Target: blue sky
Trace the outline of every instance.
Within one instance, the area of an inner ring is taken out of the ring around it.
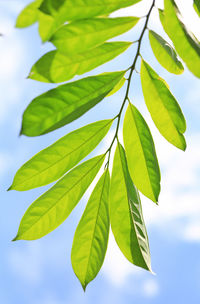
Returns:
[[[83,292],[81,286],[73,272],[70,260],[70,253],[74,232],[90,193],[91,187],[79,204],[64,224],[47,236],[39,240],[31,242],[10,242],[16,233],[21,217],[27,208],[47,187],[24,192],[6,191],[9,186],[16,171],[23,163],[36,153],[70,131],[93,121],[111,117],[117,113],[124,94],[123,89],[112,97],[106,99],[100,104],[78,120],[50,134],[36,138],[18,137],[22,114],[25,108],[34,97],[53,86],[25,79],[32,65],[39,57],[52,47],[50,44],[41,44],[37,31],[37,25],[23,30],[14,29],[14,25],[17,14],[28,1],[16,0],[0,0],[0,32],[4,34],[0,41],[0,86],[1,90],[0,113],[0,136],[1,140],[0,159],[0,185],[1,198],[0,227],[1,234],[0,251],[0,303],[7,304],[64,304],[116,303],[114,304],[131,303],[199,303],[200,299],[200,261],[199,257],[200,247],[200,130],[199,90],[200,82],[187,71],[182,75],[177,77],[166,72],[155,60],[149,46],[146,35],[142,50],[142,54],[169,84],[172,91],[180,103],[187,121],[187,128],[186,137],[188,146],[187,151],[183,153],[166,142],[159,134],[155,128],[144,105],[139,78],[135,73],[132,83],[131,99],[142,112],[149,124],[155,139],[156,148],[162,172],[162,190],[158,207],[142,196],[144,213],[149,235],[153,269],[156,275],[141,270],[127,262],[115,245],[115,242],[111,234],[107,255],[101,271],[98,276],[88,287],[86,293]],[[126,54],[98,69],[89,74],[97,74],[106,71],[122,69],[130,65],[134,46]],[[200,22],[194,13],[188,8],[192,1],[179,1],[182,6],[185,20],[200,39]],[[141,25],[123,36],[123,40],[136,40]],[[104,151],[112,138],[112,129],[110,134],[96,150],[91,155]],[[151,27],[161,32],[155,12],[151,21]],[[123,15],[141,13],[141,9],[138,5],[135,9],[123,11]],[[144,1],[144,7],[150,1]]]

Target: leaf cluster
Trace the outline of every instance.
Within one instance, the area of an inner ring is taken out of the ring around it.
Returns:
[[[96,277],[103,263],[107,247],[110,226],[120,250],[130,262],[151,272],[151,263],[148,237],[143,217],[139,191],[157,204],[159,197],[161,176],[153,138],[149,127],[139,110],[132,104],[129,94],[132,76],[139,60],[141,65],[139,76],[141,81],[145,104],[155,125],[163,137],[174,146],[184,151],[186,147],[185,137],[186,123],[182,110],[167,84],[141,55],[141,47],[145,33],[148,31],[150,45],[157,60],[168,72],[178,75],[184,73],[184,63],[195,76],[200,78],[200,46],[198,41],[185,25],[180,12],[174,0],[164,0],[164,10],[158,9],[161,25],[169,38],[169,42],[148,27],[152,11],[157,9],[153,0],[146,16],[142,30],[136,41],[137,48],[132,65],[125,70],[96,75],[61,84],[32,100],[24,112],[22,121],[21,134],[32,137],[46,134],[66,125],[77,119],[107,97],[118,91],[123,86],[127,87],[118,115],[106,120],[101,120],[85,126],[66,135],[34,156],[17,171],[10,189],[23,191],[49,184],[56,181],[50,189],[32,203],[22,218],[17,235],[14,240],[34,240],[44,236],[56,228],[68,217],[96,176],[104,164],[104,171],[93,190],[75,233],[71,256],[73,269],[84,289],[90,281]],[[41,82],[60,83],[68,81],[77,75],[81,75],[115,58],[127,50],[134,42],[114,41],[109,40],[130,30],[138,24],[139,17],[119,17],[115,18],[108,16],[116,10],[134,5],[142,0],[34,0],[18,16],[16,26],[22,28],[38,22],[40,35],[43,42],[50,41],[56,49],[43,55],[33,66],[28,77]],[[114,136],[106,152],[81,163],[97,146],[107,134],[115,122],[116,127]],[[122,114],[128,103],[123,124],[123,144],[118,137]],[[109,172],[111,165],[111,153],[115,142],[116,147],[111,176]],[[194,7],[199,15],[200,10],[199,1],[194,1]]]

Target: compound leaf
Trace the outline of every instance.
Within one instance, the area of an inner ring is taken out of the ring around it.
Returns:
[[[157,203],[160,190],[160,172],[155,149],[153,139],[147,124],[142,116],[135,106],[129,104],[125,117],[124,121],[123,132],[123,136],[125,148],[128,164],[129,170],[133,181],[136,186],[142,193],[153,201]]]
[[[105,157],[104,155],[100,155],[85,162],[76,167],[66,175],[60,180],[51,188],[34,202],[32,204],[28,209],[24,215],[21,221],[17,235],[14,240],[33,240],[41,238],[55,229],[66,219],[77,204],[95,177],[103,163]]]
[[[153,31],[151,29],[149,32],[149,38],[152,49],[154,54],[158,61],[164,68],[170,72],[175,74],[179,74],[183,73],[184,69],[184,68],[181,62],[180,62],[174,49],[170,44],[159,35]]]
[[[125,71],[106,73],[101,75],[88,77],[74,82],[61,85],[35,98],[28,106],[23,115],[22,127],[21,134],[24,134],[28,136],[38,136],[50,132],[71,122],[78,118],[97,104],[111,91],[124,75]]]
[[[110,177],[108,169],[106,169],[93,191],[91,195],[85,210],[77,228],[75,234],[71,254],[72,266],[75,273],[81,283],[84,290],[89,282],[95,278],[99,271],[103,263],[107,247],[109,232],[110,223],[109,222],[109,204],[108,206],[109,193]]]
[[[182,150],[186,150],[186,144],[185,139],[183,135],[186,129],[186,122],[180,107],[175,98],[170,91],[165,82],[145,61],[142,61],[141,70],[141,80],[144,97],[147,107],[156,126],[162,135],[171,143],[178,148]]]
[[[122,252],[129,261],[134,264],[147,270],[151,270],[150,252],[149,247],[148,238],[142,213],[142,207],[138,192],[133,183],[130,176],[126,159],[125,152],[122,146],[118,143],[115,153],[111,180],[110,199],[110,216],[112,232],[118,245]]]
[[[111,60],[126,50],[132,44],[129,42],[109,42],[99,46],[91,50],[84,53],[78,54],[74,54],[66,55],[55,50],[49,52],[39,59],[33,66],[29,75],[29,78],[39,81],[46,82],[57,83],[66,81],[72,79],[76,75],[80,75],[92,70],[97,67]]]
[[[199,42],[196,38],[186,27],[181,20],[182,20],[182,16],[175,3],[174,0],[164,0],[165,8],[164,12],[160,11],[160,19],[164,29],[167,34],[172,41],[178,54],[183,60],[189,69],[195,76],[200,78],[200,46]]]
[[[58,179],[69,170],[90,153],[99,143],[107,133],[110,128],[112,124],[113,120],[103,120],[88,125],[83,127],[68,134],[56,142],[52,145],[41,151],[32,158],[21,167],[17,172],[14,178],[13,183],[9,190],[14,189],[19,191],[23,191],[31,189],[45,185],[50,183]]]
[[[71,54],[82,53],[88,50],[98,46],[102,44],[107,40],[124,33],[129,30],[136,25],[140,18],[132,17],[120,17],[118,18],[98,18],[82,20],[77,21],[64,25],[57,30],[50,39],[50,40],[56,47],[59,51],[65,54]]]

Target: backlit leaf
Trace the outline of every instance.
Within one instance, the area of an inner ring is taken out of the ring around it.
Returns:
[[[39,12],[38,23],[39,26],[38,27],[39,34],[43,42],[45,42],[50,39],[50,38],[53,34],[58,28],[60,25],[60,24],[59,20],[54,19],[52,16],[44,14],[45,13]]]
[[[165,8],[164,12],[160,11],[160,19],[164,29],[167,34],[172,41],[178,54],[183,60],[187,66],[190,71],[196,76],[200,78],[200,46],[199,42],[196,38],[186,27],[182,21],[182,17],[180,12],[174,1],[175,0],[164,0]]]
[[[181,74],[184,70],[184,68],[182,64],[179,60],[175,51],[170,44],[166,41],[159,35],[153,31],[149,31],[149,38],[152,49],[155,56],[160,64],[167,70],[172,73],[177,74]]]
[[[70,23],[63,26],[58,29],[53,35],[50,40],[57,48],[61,52],[68,54],[82,53],[88,50],[98,46],[102,44],[107,40],[126,32],[136,25],[139,19],[135,17],[121,17],[117,18],[101,18],[81,20]]]
[[[51,183],[59,178],[74,166],[91,152],[99,143],[107,133],[111,126],[113,120],[103,120],[88,125],[83,127],[68,134],[47,148],[38,153],[21,167],[16,174],[12,185],[9,190],[14,189],[19,191],[23,191],[31,189]]]
[[[16,23],[16,27],[18,28],[22,28],[27,27],[35,23],[38,19],[39,13],[38,9],[40,5],[42,2],[42,0],[35,0],[29,4],[22,10],[17,19]]]
[[[103,163],[105,157],[104,155],[100,155],[83,163],[75,168],[66,175],[61,179],[51,188],[34,202],[32,204],[28,209],[22,218],[16,238],[13,240],[33,240],[41,238],[55,229],[66,219],[77,204],[95,177]]]
[[[124,121],[123,132],[123,136],[125,148],[130,174],[135,185],[142,193],[153,201],[157,203],[160,190],[160,172],[155,149],[153,139],[147,124],[142,116],[135,106],[129,104],[125,117]]]
[[[97,184],[91,195],[85,210],[77,228],[75,234],[71,254],[72,266],[75,273],[81,283],[84,290],[89,282],[95,278],[99,271],[103,263],[107,247],[109,232],[109,204],[108,206],[109,192],[110,178],[108,168],[104,173]]]
[[[85,73],[97,67],[114,58],[126,50],[131,44],[130,42],[112,42],[108,43],[105,43],[91,50],[81,54],[74,54],[66,55],[57,51],[53,51],[49,52],[42,57],[36,62],[32,68],[30,73],[29,78],[34,79],[38,81],[47,82],[57,83],[66,81],[72,79],[76,75],[80,75]]]
[[[63,23],[67,21],[82,19],[87,19],[92,17],[106,15],[112,13],[113,11],[133,5],[141,1],[142,0],[105,0],[101,1],[97,0],[61,0],[57,1],[53,0],[44,0],[41,4],[40,9],[43,13],[51,15],[58,19]]]
[[[108,97],[113,95],[122,88],[126,81],[126,79],[124,76],[119,82],[107,96]]]
[[[185,150],[186,148],[186,144],[184,136],[182,135],[186,129],[186,122],[180,107],[177,102],[175,98],[170,91],[163,80],[159,76],[145,61],[142,61],[141,70],[141,79],[143,92],[145,100],[147,107],[156,126],[162,135],[171,143],[180,149]]]
[[[29,105],[25,111],[23,117],[21,134],[24,134],[28,136],[36,136],[50,132],[67,124],[78,118],[97,104],[111,91],[124,75],[124,71],[120,72],[116,72],[106,73],[101,75],[88,77],[77,81],[59,86],[35,98]]]
[[[138,266],[151,271],[151,265],[148,238],[142,213],[142,207],[138,192],[131,179],[128,169],[125,152],[122,146],[118,143],[115,154],[111,179],[110,200],[110,216],[112,232],[119,247],[127,259],[132,263]]]

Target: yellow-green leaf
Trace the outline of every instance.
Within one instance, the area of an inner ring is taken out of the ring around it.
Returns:
[[[57,48],[61,52],[68,54],[82,53],[88,50],[98,46],[102,44],[107,40],[126,32],[136,25],[139,19],[135,17],[121,17],[117,18],[101,18],[81,20],[70,23],[63,26],[58,29],[53,35],[50,40]]]
[[[55,229],[66,219],[77,204],[95,177],[103,163],[105,157],[104,155],[100,155],[83,163],[75,168],[66,175],[60,180],[51,188],[34,202],[32,204],[28,209],[24,215],[21,221],[17,235],[14,240],[33,240],[41,238]]]
[[[182,17],[180,12],[177,7],[174,0],[164,0],[165,9],[164,12],[160,11],[160,19],[164,29],[173,43],[176,50],[178,54],[182,59],[185,63],[190,71],[196,76],[200,78],[200,46],[199,42],[196,38],[186,27],[182,21]]]
[[[60,25],[60,21],[56,19],[49,15],[47,15],[39,11],[38,22],[38,28],[39,34],[41,38],[42,41],[45,42],[50,39],[50,38],[53,34],[59,27],[62,23]]]
[[[131,179],[128,169],[125,152],[122,146],[118,143],[115,153],[111,180],[110,199],[110,218],[112,231],[116,241],[121,251],[130,262],[138,266],[151,271],[151,262],[148,238],[142,213],[142,207],[138,192]]]
[[[180,62],[174,49],[170,44],[159,35],[153,31],[151,29],[149,32],[149,38],[152,49],[154,54],[158,61],[164,68],[170,72],[175,74],[179,74],[183,73],[184,69],[184,68],[181,62]]]
[[[84,290],[90,281],[94,279],[98,273],[103,263],[107,247],[109,232],[110,223],[109,222],[109,204],[108,206],[109,193],[110,177],[108,169],[106,170],[98,182],[93,191],[91,195],[85,210],[76,230],[73,243],[71,255],[72,266],[75,273],[81,283]]]
[[[38,9],[42,2],[42,0],[35,0],[26,6],[21,12],[17,18],[16,25],[17,28],[22,28],[27,27],[35,23],[38,19],[39,13]]]
[[[107,97],[111,96],[121,89],[125,83],[126,82],[126,78],[124,76],[119,82],[107,96]]]
[[[14,178],[12,186],[8,189],[10,190],[14,189],[19,191],[23,191],[31,189],[45,185],[57,180],[64,174],[90,153],[99,143],[107,133],[110,128],[112,124],[113,120],[103,120],[88,125],[83,127],[68,134],[50,146],[45,149],[41,151],[33,157],[20,168],[17,172]]]
[[[80,75],[85,73],[111,60],[126,50],[132,44],[129,42],[109,42],[99,46],[91,50],[84,53],[78,54],[72,54],[68,55],[61,53],[57,51],[53,51],[49,52],[39,59],[33,66],[29,75],[29,78],[34,79],[38,81],[47,82],[57,83],[66,81],[72,79],[76,75]]]
[[[142,0],[105,0],[101,1],[97,0],[62,0],[58,1],[52,0],[44,0],[41,4],[40,9],[43,13],[48,14],[54,16],[54,18],[59,19],[63,23],[67,21],[82,19],[87,19],[92,17],[106,15],[112,13],[113,11],[133,5],[141,1]]]
[[[162,135],[171,143],[180,149],[185,150],[186,148],[186,144],[185,139],[183,135],[186,129],[186,122],[180,107],[177,102],[175,98],[172,94],[168,88],[166,84],[158,74],[144,61],[142,61],[141,70],[141,80],[144,97],[147,107],[156,126]]]
[[[50,132],[71,122],[78,118],[97,104],[111,91],[124,75],[125,71],[106,73],[101,75],[88,77],[77,81],[58,86],[58,87],[47,92],[35,98],[28,106],[23,115],[22,127],[21,134],[24,134],[28,136],[38,136]]]
[[[160,190],[160,172],[155,149],[153,139],[150,131],[144,119],[136,107],[131,104],[129,104],[124,120],[123,133],[124,144],[127,157],[128,165],[131,177],[133,181],[136,186],[142,193],[153,201],[157,203]]]

